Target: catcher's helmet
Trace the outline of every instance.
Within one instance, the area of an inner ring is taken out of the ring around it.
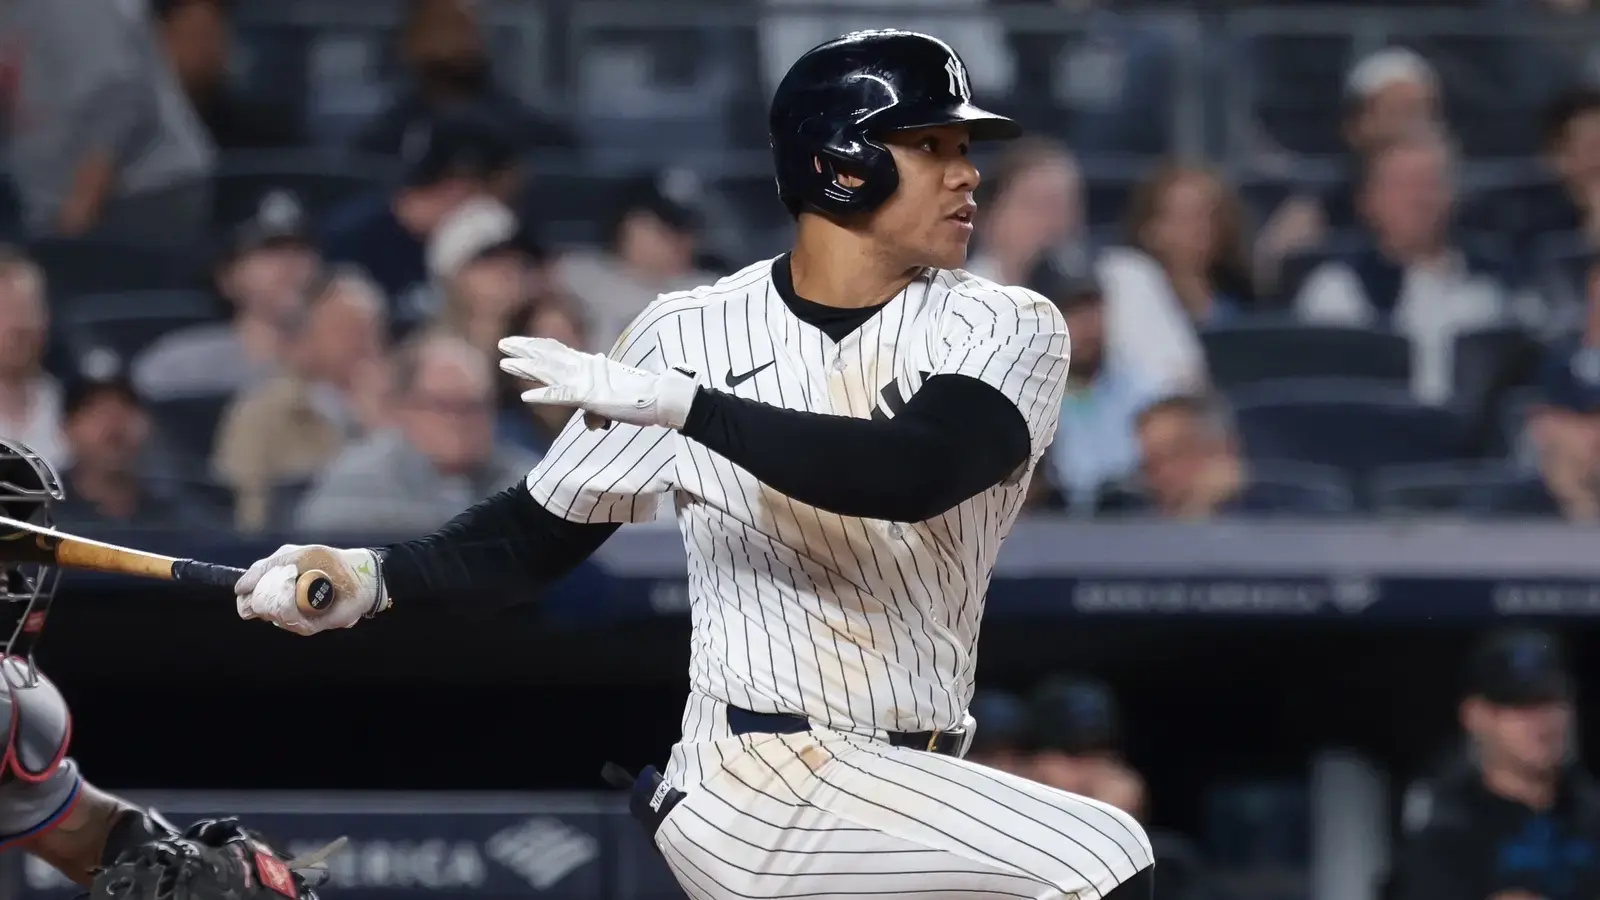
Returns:
[[[794,216],[806,205],[829,214],[844,215],[869,211],[886,200],[894,191],[899,180],[891,152],[874,138],[884,133],[938,125],[968,124],[974,140],[1012,139],[1022,132],[1016,122],[972,105],[966,65],[949,45],[928,35],[900,30],[876,30],[851,33],[807,51],[789,70],[774,93],[769,116],[769,138],[774,155],[778,195]],[[838,184],[837,177],[841,172],[861,178],[865,183],[852,189]]]
[[[31,683],[36,676],[31,657],[55,591],[60,570],[44,563],[9,563],[0,569],[0,657],[15,657],[28,663],[22,671],[24,682]],[[53,525],[52,508],[65,497],[58,477],[49,463],[19,441],[0,437],[0,512],[13,519],[47,527]],[[8,666],[0,669],[0,674],[7,682],[15,682],[17,670]],[[0,540],[30,540],[24,534],[0,534]]]

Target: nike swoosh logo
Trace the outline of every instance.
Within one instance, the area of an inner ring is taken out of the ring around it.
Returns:
[[[740,375],[735,375],[731,369],[727,373],[725,377],[725,383],[730,389],[736,387],[754,377],[761,372],[775,364],[774,360]]]

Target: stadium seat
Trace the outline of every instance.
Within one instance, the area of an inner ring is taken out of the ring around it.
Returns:
[[[1253,517],[1266,515],[1323,516],[1342,516],[1354,513],[1357,508],[1356,495],[1348,478],[1337,469],[1325,466],[1282,460],[1254,460],[1249,467],[1249,486],[1241,500],[1248,514]]]
[[[219,527],[228,527],[233,521],[234,494],[231,488],[212,481],[187,477],[151,477],[146,480],[157,495],[185,503],[191,513],[208,522],[213,522]]]
[[[1535,377],[1546,352],[1545,346],[1522,327],[1508,325],[1463,333],[1456,338],[1453,355],[1453,388],[1451,406],[1466,424],[1469,449],[1478,456],[1502,456],[1510,450],[1500,429],[1499,415],[1502,404],[1511,391],[1529,385]]]
[[[1274,515],[1319,517],[1349,515],[1358,508],[1350,480],[1340,470],[1330,467],[1284,460],[1253,460],[1248,467],[1248,485],[1239,500],[1240,514],[1254,518]],[[1147,514],[1151,508],[1136,479],[1103,485],[1096,495],[1095,512],[1097,518]]]
[[[1545,297],[1547,303],[1556,309],[1581,309],[1584,300],[1587,269],[1595,258],[1595,252],[1589,245],[1585,236],[1578,233],[1553,233],[1544,235],[1534,241],[1530,251],[1532,258],[1529,264],[1533,282]]]
[[[313,479],[301,479],[281,482],[273,486],[268,500],[267,527],[269,531],[285,532],[293,530],[293,523],[299,506],[313,485]]]
[[[313,220],[349,200],[378,191],[396,170],[396,161],[380,158],[336,157],[314,154],[260,151],[228,155],[222,159],[215,177],[213,220],[226,225],[243,221],[255,213],[262,197],[275,190],[290,191]]]
[[[203,472],[207,470],[220,420],[233,395],[225,393],[180,396],[149,401],[149,406],[156,429],[161,436],[164,447],[178,457],[180,465],[187,464],[194,471]]]
[[[1199,333],[1212,383],[1222,390],[1265,381],[1298,378],[1343,378],[1369,380],[1403,387],[1411,383],[1412,349],[1408,338],[1392,333],[1357,327],[1315,326],[1280,320],[1258,320],[1208,328]]]
[[[1463,457],[1463,423],[1449,411],[1417,404],[1404,388],[1346,380],[1299,380],[1262,383],[1241,388],[1231,394],[1238,434],[1250,459],[1289,460],[1327,465],[1341,470],[1359,486],[1374,470],[1386,466],[1455,460]]]
[[[222,316],[217,301],[206,293],[183,291],[146,291],[78,296],[63,304],[56,318],[57,328],[68,351],[80,357],[89,351],[110,350],[116,354],[124,366],[158,339],[180,328],[219,320]]]
[[[21,202],[14,183],[8,174],[0,174],[0,239],[13,240],[24,234]]]
[[[1322,264],[1356,251],[1362,247],[1366,239],[1361,233],[1352,231],[1337,231],[1332,234],[1320,245],[1286,254],[1280,264],[1276,287],[1273,296],[1269,298],[1273,308],[1292,310],[1299,294],[1314,271]]]
[[[30,242],[26,250],[45,272],[49,295],[53,301],[84,295],[118,292],[180,289],[192,284],[199,272],[194,260],[170,250],[141,246],[122,242],[88,238],[76,239],[45,238]]]
[[[620,202],[620,180],[614,177],[573,171],[569,172],[537,174],[528,180],[523,200],[518,206],[537,222],[540,234],[557,244],[602,243],[608,240],[607,230]]]
[[[1469,494],[1465,502],[1466,510],[1474,516],[1508,519],[1550,518],[1562,516],[1560,507],[1540,479],[1533,475],[1526,475],[1518,479],[1499,484],[1487,485]]]
[[[1401,515],[1451,513],[1463,514],[1481,510],[1508,491],[1515,491],[1527,478],[1506,465],[1496,463],[1446,462],[1386,467],[1373,472],[1370,485],[1373,511],[1381,515]]]

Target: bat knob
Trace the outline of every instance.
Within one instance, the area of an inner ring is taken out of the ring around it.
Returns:
[[[301,613],[308,617],[318,616],[326,612],[335,599],[334,587],[327,573],[321,570],[313,569],[300,574],[296,582],[296,598],[297,606]]]

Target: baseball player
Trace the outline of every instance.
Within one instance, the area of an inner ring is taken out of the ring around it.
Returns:
[[[798,221],[794,249],[702,288],[663,295],[641,314],[606,356],[586,354],[547,339],[507,338],[502,369],[537,384],[522,399],[579,410],[526,482],[473,507],[430,536],[381,548],[286,547],[254,565],[236,585],[240,614],[304,634],[352,625],[386,610],[523,598],[585,559],[623,523],[651,520],[669,499],[686,542],[692,611],[691,690],[664,778],[646,769],[634,804],[685,891],[696,900],[865,894],[930,894],[1133,900],[1152,894],[1152,849],[1137,822],[1110,806],[964,761],[980,618],[994,560],[1056,428],[1070,350],[1061,314],[1043,297],[962,272],[979,176],[967,155],[973,141],[1015,137],[1017,124],[972,105],[965,64],[944,42],[918,33],[875,31],[851,34],[808,51],[778,86],[769,117],[779,197]],[[293,579],[312,567],[329,571],[336,591],[319,616],[302,615],[294,602]]]
[[[287,861],[234,820],[203,820],[180,832],[153,811],[143,810],[86,782],[67,753],[72,731],[70,710],[58,688],[34,666],[32,656],[53,600],[57,571],[47,566],[12,566],[0,571],[0,608],[8,624],[0,663],[0,850],[19,849],[43,859],[72,881],[90,888],[92,900],[265,900],[271,898],[317,900],[310,886],[327,873],[320,863],[336,846],[320,851],[315,859]],[[46,461],[20,443],[0,438],[0,511],[12,518],[49,526],[51,505],[64,499],[58,478]]]

